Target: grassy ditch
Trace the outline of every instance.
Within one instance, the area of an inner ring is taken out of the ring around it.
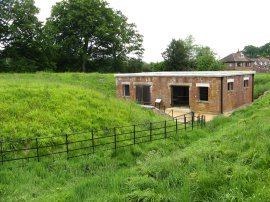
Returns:
[[[270,197],[270,121],[269,94],[260,99],[256,100],[252,106],[235,112],[229,117],[219,116],[209,123],[205,129],[197,129],[193,131],[182,132],[170,139],[157,141],[149,144],[138,145],[127,148],[101,153],[67,161],[57,155],[54,160],[43,160],[39,163],[35,162],[30,162],[21,167],[7,168],[0,167],[0,201],[268,201]],[[266,74],[257,74],[255,84],[255,97],[270,89],[270,77]],[[138,108],[130,114],[123,111],[123,116],[135,117],[132,119],[123,119],[132,121],[160,119],[153,114]],[[107,97],[118,105],[129,106],[134,104],[117,100],[109,93]],[[85,85],[75,82],[77,88],[84,92]],[[106,91],[99,90],[100,96],[106,95]],[[75,84],[60,84],[74,87]],[[141,114],[140,118],[136,120],[137,114]],[[108,116],[109,121],[116,118]],[[91,92],[86,88],[86,94]],[[25,75],[29,78],[33,75]],[[100,114],[108,110],[104,109]]]

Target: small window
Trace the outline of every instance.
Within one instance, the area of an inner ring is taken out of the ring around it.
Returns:
[[[244,80],[244,87],[248,87],[248,80]]]
[[[228,85],[228,91],[232,91],[233,89],[233,82],[229,82],[227,83]]]
[[[199,87],[199,100],[202,101],[208,101],[208,87]]]
[[[124,91],[123,92],[124,96],[130,96],[130,89],[128,84],[123,85],[124,88],[123,89]]]

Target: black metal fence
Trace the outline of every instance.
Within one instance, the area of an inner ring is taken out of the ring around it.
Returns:
[[[92,154],[108,150],[116,150],[120,148],[143,143],[169,138],[176,134],[182,130],[192,129],[195,127],[201,127],[205,126],[205,116],[194,116],[194,113],[190,113],[176,117],[172,120],[167,120],[159,122],[152,122],[148,123],[124,126],[100,130],[92,130],[88,132],[69,134],[65,134],[54,136],[33,138],[25,139],[0,141],[0,166],[14,161],[28,161],[32,159],[38,161],[45,157],[59,154],[63,154],[68,159]]]

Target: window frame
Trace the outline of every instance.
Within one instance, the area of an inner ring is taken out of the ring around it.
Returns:
[[[229,81],[231,82],[227,82],[227,90],[230,91],[228,92],[233,91],[233,83],[235,82]]]
[[[244,80],[244,88],[248,88],[249,86],[249,80]]]
[[[126,97],[130,97],[130,84],[123,84],[123,96]],[[128,90],[128,91],[125,90],[129,89]],[[128,87],[127,89],[125,88]],[[128,93],[127,94],[127,92],[128,92]]]
[[[198,92],[199,96],[198,94],[198,100],[201,102],[208,102],[209,100],[209,87],[199,86],[198,88]],[[202,95],[202,89],[207,89],[207,93],[205,91],[204,93],[203,91],[204,95]],[[207,98],[208,99],[203,99],[206,98],[206,97],[201,97],[204,96],[206,96],[207,95]]]

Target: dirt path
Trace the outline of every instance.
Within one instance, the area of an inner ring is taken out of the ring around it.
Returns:
[[[190,108],[179,107],[175,107],[173,108],[166,108],[165,113],[169,115],[174,117],[183,115],[191,112]],[[195,117],[197,117],[199,115],[204,115],[206,119],[206,122],[210,121],[215,117],[218,115],[204,113],[198,114],[200,113],[195,113]]]

